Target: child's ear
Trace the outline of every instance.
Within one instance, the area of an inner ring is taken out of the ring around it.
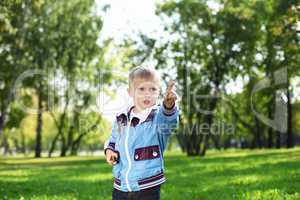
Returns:
[[[131,88],[127,88],[128,95],[131,97],[133,97],[132,93],[130,89]]]

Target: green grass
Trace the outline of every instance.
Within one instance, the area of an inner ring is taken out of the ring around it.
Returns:
[[[215,151],[208,151],[207,156],[203,158],[197,157],[187,157],[180,153],[166,153],[166,169],[167,183],[162,186],[161,195],[161,200],[226,200],[239,199],[254,200],[258,199],[267,200],[293,200],[300,199],[300,148],[285,150],[257,150],[253,151],[245,150],[232,150],[219,152]],[[111,168],[105,162],[104,157],[69,157],[65,158],[54,158],[50,159],[46,158],[39,159],[25,158],[0,158],[0,199],[32,199],[36,200],[57,199],[111,199],[112,181]]]

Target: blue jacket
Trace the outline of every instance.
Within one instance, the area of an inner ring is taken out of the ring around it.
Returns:
[[[178,125],[179,111],[177,106],[175,106],[171,109],[167,109],[163,106],[156,106],[152,107],[151,111],[145,120],[139,123],[139,119],[134,116],[131,120],[130,113],[133,107],[132,107],[124,112],[118,114],[112,126],[112,131],[109,142],[104,151],[110,149],[114,151],[119,155],[117,163],[113,166],[114,188],[125,192],[132,191],[137,191],[159,185],[165,182],[163,155],[168,139],[173,131]]]

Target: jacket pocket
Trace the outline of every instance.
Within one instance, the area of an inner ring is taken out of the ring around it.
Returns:
[[[160,153],[159,146],[157,145],[152,145],[154,146],[149,146],[136,149],[135,148],[134,159],[136,161],[149,160],[157,158],[160,158]]]

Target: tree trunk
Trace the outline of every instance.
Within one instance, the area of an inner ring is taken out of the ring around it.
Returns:
[[[56,144],[60,135],[62,138],[61,137],[62,142],[64,140],[62,131],[65,124],[65,119],[67,112],[69,104],[69,94],[68,89],[65,94],[66,102],[64,106],[64,108],[63,112],[60,116],[59,121],[56,120],[54,113],[50,112],[51,115],[54,120],[55,123],[58,130],[57,134],[56,135],[51,144],[51,145],[50,149],[48,153],[48,157],[51,157],[54,150],[55,150]]]
[[[72,124],[68,131],[67,137],[67,141],[66,142],[64,137],[63,142],[63,144],[61,150],[61,154],[59,154],[63,157],[67,155],[67,153],[71,147],[73,143],[73,138],[74,128],[74,124]]]
[[[220,142],[221,144],[220,139],[221,135],[217,134],[218,135],[214,135],[213,134],[212,139],[214,143],[215,148],[218,150],[222,149],[221,148]]]
[[[42,145],[42,115],[43,111],[42,98],[42,88],[41,84],[43,83],[40,83],[39,91],[38,100],[38,111],[37,122],[36,135],[35,156],[36,158],[41,157]]]
[[[50,148],[48,153],[48,157],[51,157],[53,152],[55,149],[56,143],[61,133],[59,133],[61,132],[57,133],[53,140],[52,140]]]
[[[255,116],[254,119],[255,117],[256,130],[255,128],[256,132],[256,139],[255,143],[256,141],[256,145],[258,148],[262,148],[263,146],[262,138],[261,129],[258,118]]]
[[[209,114],[207,114],[204,118],[204,123],[208,125],[208,131],[205,133],[204,138],[204,142],[202,150],[200,152],[200,156],[205,156],[206,150],[207,149],[209,148],[209,141],[211,134],[211,126],[213,122],[213,114],[211,113]],[[209,106],[209,111],[211,112],[215,110],[217,103],[217,98],[213,98],[210,103]]]
[[[230,148],[230,141],[232,137],[232,136],[229,135],[229,136],[226,137],[226,135],[223,142],[223,146],[224,150]]]
[[[6,113],[1,113],[0,120],[0,136],[2,133],[4,128],[5,114]]]
[[[272,93],[272,97],[268,105],[268,117],[269,119],[273,119],[274,102],[274,97]],[[273,147],[273,129],[270,125],[268,128],[268,146],[266,147],[271,148]]]
[[[185,125],[182,124],[183,129],[182,130],[179,134],[176,134],[177,139],[181,148],[183,152],[186,152],[188,156],[195,156],[199,155],[200,151],[200,145],[202,141],[203,136],[199,134],[198,125],[199,127],[200,121],[200,120],[197,121],[199,122],[192,124],[194,123],[190,122]],[[198,117],[196,118],[199,119]]]
[[[24,155],[26,155],[26,149],[25,136],[23,132],[21,134],[21,150]]]
[[[2,144],[1,145],[4,149],[4,155],[6,155],[10,153],[11,153],[10,146],[7,140],[7,139],[6,135],[3,135]]]
[[[62,142],[61,145],[61,151],[60,155],[61,157],[65,157],[66,155],[67,149],[66,145],[67,147],[64,135],[62,133],[61,138],[62,139],[61,142]]]
[[[75,143],[76,142],[74,142],[71,147],[71,154],[72,156],[76,156],[78,154],[78,150],[80,146],[80,142],[82,142],[80,140]]]
[[[0,137],[3,132],[5,124],[7,113],[7,111],[9,104],[5,104],[5,100],[1,106],[1,110],[0,121]]]
[[[200,147],[198,131],[198,124],[193,124],[195,125],[190,125],[192,126],[192,130],[187,129],[188,133],[185,135],[187,138],[187,155],[190,156],[194,156],[199,155],[199,151],[200,151],[199,147]]]
[[[291,148],[294,147],[294,142],[292,126],[292,111],[291,96],[289,88],[289,84],[288,84],[287,89],[287,124],[288,122],[287,127],[287,148]],[[287,82],[289,83],[289,81]]]
[[[280,131],[276,131],[276,148],[279,148],[277,149],[281,148],[281,132]]]
[[[81,133],[78,137],[73,140],[72,139],[71,148],[71,155],[77,155],[78,150],[80,146],[81,141],[87,134],[95,129],[101,121],[101,115],[94,124],[90,127],[89,128],[89,129]]]
[[[67,136],[66,140],[64,139],[63,145],[61,149],[61,156],[66,156],[68,152],[71,148],[74,141],[74,132],[76,124],[78,125],[79,123],[79,121],[81,109],[77,110],[75,106],[75,112],[74,110],[73,116],[74,116],[70,126],[68,130]]]

